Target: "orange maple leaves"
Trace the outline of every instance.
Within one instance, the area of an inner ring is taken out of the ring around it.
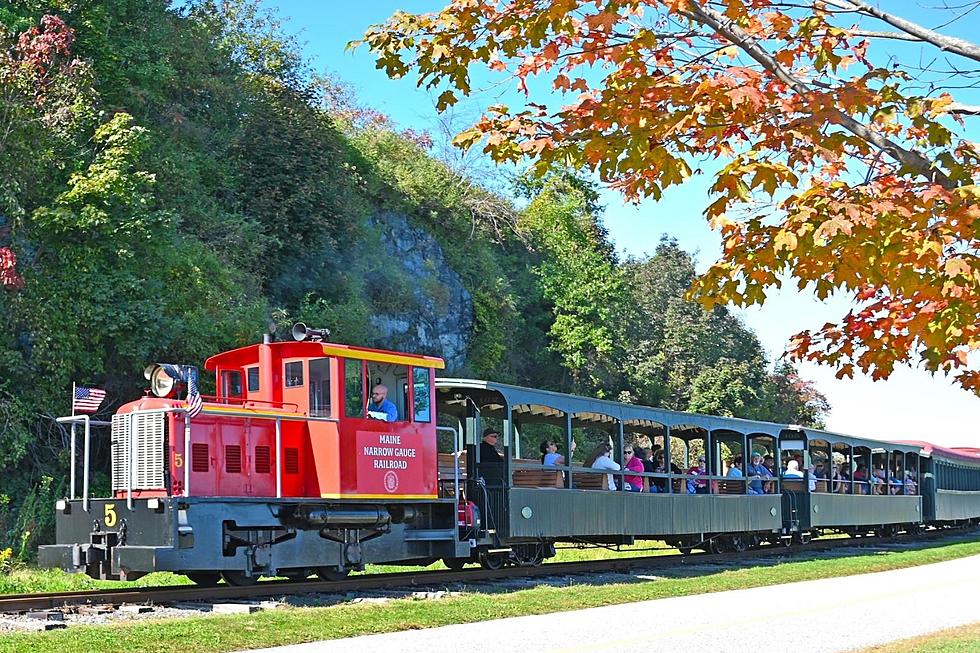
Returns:
[[[918,361],[930,370],[951,369],[964,386],[980,391],[979,376],[967,368],[966,352],[980,348],[980,262],[976,261],[980,158],[976,145],[955,135],[956,125],[946,116],[954,101],[946,94],[926,98],[909,89],[905,71],[872,63],[873,43],[836,24],[828,10],[797,11],[768,0],[625,0],[614,3],[597,0],[457,0],[440,13],[417,16],[398,14],[364,36],[383,69],[395,76],[414,69],[422,86],[446,86],[466,95],[475,65],[511,74],[526,94],[530,77],[549,76],[554,92],[569,96],[566,106],[550,112],[532,103],[520,111],[498,106],[455,139],[461,147],[478,145],[496,161],[530,160],[542,171],[554,165],[588,168],[630,200],[660,196],[665,188],[690,178],[694,159],[728,161],[716,174],[704,213],[723,234],[723,257],[697,283],[693,292],[705,303],[758,304],[786,272],[822,298],[833,292],[850,292],[858,306],[836,323],[797,336],[789,350],[794,357],[837,365],[843,376],[857,368],[884,379],[896,365]]]

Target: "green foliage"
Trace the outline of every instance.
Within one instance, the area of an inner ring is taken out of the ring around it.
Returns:
[[[522,215],[519,225],[546,256],[533,270],[540,280],[542,295],[552,306],[553,320],[549,331],[552,348],[561,355],[562,362],[572,375],[572,388],[577,391],[603,396],[619,384],[619,364],[626,348],[624,325],[631,319],[631,307],[625,276],[612,257],[609,242],[596,212],[595,193],[576,178],[565,175],[554,175],[537,186],[524,186],[538,193]]]
[[[564,171],[518,179],[514,190],[529,201],[526,210],[430,155],[428,134],[396,130],[382,114],[363,108],[329,80],[311,76],[294,40],[283,37],[276,18],[251,0],[198,0],[176,7],[164,0],[112,0],[78,3],[61,0],[13,0],[0,11],[0,254],[13,282],[0,289],[0,443],[0,548],[22,558],[36,542],[53,540],[51,505],[66,492],[66,433],[50,418],[67,413],[71,382],[108,388],[102,417],[141,391],[143,366],[150,361],[200,363],[207,355],[257,340],[272,318],[285,331],[295,319],[330,327],[337,341],[378,346],[375,324],[379,317],[399,318],[425,305],[442,312],[452,297],[439,279],[411,276],[385,240],[386,220],[393,215],[435,238],[451,271],[460,278],[473,310],[465,363],[451,373],[679,408],[695,406],[720,414],[777,415],[801,423],[818,420],[826,404],[788,368],[766,375],[758,341],[724,309],[706,312],[682,299],[694,276],[690,256],[667,240],[650,260],[619,262],[602,222],[598,196],[590,181]],[[51,55],[39,63],[18,47],[18,36],[28,31]],[[95,446],[95,468],[104,467],[109,447]],[[582,449],[605,436],[599,432],[582,434]],[[106,492],[104,474],[92,482]]]

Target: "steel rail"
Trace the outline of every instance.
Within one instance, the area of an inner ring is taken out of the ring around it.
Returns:
[[[789,547],[770,545],[738,553],[642,556],[626,558],[543,564],[535,567],[516,566],[493,570],[474,568],[459,570],[417,571],[362,575],[337,581],[306,580],[302,581],[264,581],[248,586],[164,586],[0,596],[0,613],[20,612],[83,605],[120,605],[126,603],[153,603],[158,604],[178,602],[236,600],[315,593],[331,593],[390,589],[515,578],[572,575],[635,569],[666,569],[692,564],[721,564],[756,558],[825,551],[839,548],[870,547],[882,544],[933,540],[962,535],[964,530],[937,530],[894,538],[871,536],[856,538],[838,538]]]

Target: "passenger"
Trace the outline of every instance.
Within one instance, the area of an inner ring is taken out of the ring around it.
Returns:
[[[769,472],[770,477],[776,477],[776,471],[774,459],[773,455],[765,455],[763,459],[763,465]]]
[[[855,486],[855,492],[858,494],[867,495],[869,492],[867,467],[863,464],[859,464],[853,474],[853,479]]]
[[[831,485],[831,493],[845,493],[845,484],[841,482],[842,478],[840,470],[840,465],[835,462],[832,466],[830,477]]]
[[[809,480],[808,485],[810,493],[817,491],[817,485],[819,481],[826,480],[826,474],[823,466],[813,461],[808,469],[809,473]]]
[[[849,472],[850,468],[850,463],[845,463],[839,467],[838,475],[840,488],[840,493],[849,493],[851,484],[851,476]]]
[[[799,469],[798,463],[795,459],[791,459],[787,461],[787,466],[786,470],[783,474],[784,478],[798,479],[802,479],[804,475]]]
[[[762,455],[758,452],[752,452],[751,461],[747,468],[747,476],[752,477],[771,478],[769,471],[764,465]],[[771,483],[764,483],[763,480],[753,480],[749,482],[747,490],[748,494],[760,495],[771,490],[765,488]]]
[[[882,468],[878,468],[873,471],[870,481],[872,494],[880,495],[884,494],[885,486],[884,470]]]
[[[541,442],[540,448],[542,455],[542,464],[546,466],[562,466],[566,464],[564,456],[558,452],[558,446],[556,442],[552,440],[547,439]],[[574,438],[571,442],[571,452],[573,456],[577,445]]]
[[[915,480],[915,473],[911,470],[906,470],[906,477],[904,481],[904,494],[909,495],[917,495],[917,484]]]
[[[642,462],[645,473],[654,473],[656,465],[652,457],[652,449],[646,450],[641,447],[634,447],[634,455]],[[656,483],[657,479],[648,477],[644,477],[646,491],[653,493],[660,492],[660,489]]]
[[[738,454],[728,461],[729,467],[725,477],[734,478],[743,478],[743,473],[741,469],[743,458],[741,454]]]
[[[708,494],[708,483],[706,479],[689,479],[687,482],[687,490],[688,494]],[[698,457],[698,465],[690,468],[687,472],[688,475],[702,476],[707,475],[706,460],[704,456]]]
[[[492,462],[503,462],[504,458],[496,446],[499,438],[499,430],[492,428],[484,429],[483,438],[480,445],[480,459],[481,463]]]
[[[624,463],[623,468],[628,469],[632,471],[641,473],[645,471],[642,460],[636,457],[635,452],[635,448],[631,445],[625,445],[624,450]],[[632,475],[628,475],[624,477],[624,490],[634,492],[644,492],[644,477]]]
[[[612,448],[610,444],[605,442],[598,445],[589,456],[586,460],[583,465],[585,467],[615,471],[620,471],[620,465],[610,459]],[[615,491],[617,488],[612,474],[607,474],[607,489]]]
[[[891,470],[889,470],[888,477],[889,495],[896,495],[901,494],[903,486],[902,474],[900,469],[893,473]]]
[[[398,413],[397,408],[394,403],[387,399],[388,389],[384,384],[379,384],[373,387],[371,395],[371,399],[368,404],[368,414],[369,418],[390,422],[394,422],[398,420]]]

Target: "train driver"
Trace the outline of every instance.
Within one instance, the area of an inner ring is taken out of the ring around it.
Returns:
[[[387,399],[388,390],[386,386],[382,384],[378,384],[372,389],[371,400],[368,405],[368,414],[370,418],[377,419],[388,422],[393,422],[398,420],[398,413],[397,408],[394,403]]]

